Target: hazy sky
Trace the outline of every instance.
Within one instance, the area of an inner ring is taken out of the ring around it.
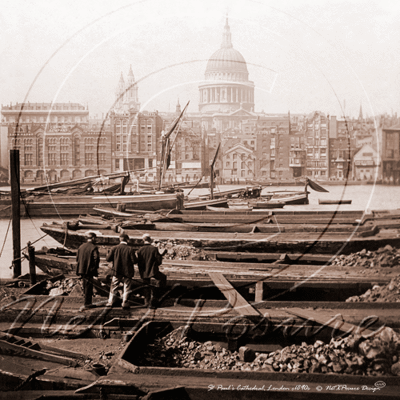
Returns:
[[[225,17],[228,12],[234,48],[242,53],[247,62],[251,80],[255,83],[255,110],[270,113],[308,113],[314,110],[340,116],[345,111],[347,115],[357,116],[362,102],[364,114],[400,112],[400,0],[360,1],[302,1],[154,0],[133,1],[55,0],[2,0],[0,11],[0,63],[0,104],[6,104],[25,101],[38,102],[73,102],[88,103],[91,115],[106,113],[115,101],[115,90],[122,70],[126,79],[130,64],[139,83],[139,99],[146,110],[174,111],[178,97],[182,105],[191,99],[190,111],[198,111],[198,85],[203,80],[207,61],[221,45]]]

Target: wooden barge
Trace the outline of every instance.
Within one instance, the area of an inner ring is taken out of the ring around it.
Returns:
[[[325,227],[309,225],[297,227],[283,227],[279,225],[254,224],[245,227],[248,233],[237,233],[243,230],[230,225],[225,227],[208,225],[192,227],[188,231],[156,230],[154,224],[141,224],[124,230],[129,236],[131,245],[137,247],[142,245],[142,235],[147,232],[157,241],[165,242],[172,241],[176,244],[185,244],[206,250],[263,252],[308,253],[323,253],[328,254],[357,252],[365,248],[375,250],[387,244],[394,246],[400,245],[400,239],[394,229],[381,229],[375,226],[361,228],[359,234],[357,225],[344,228],[339,226]],[[67,225],[45,224],[40,229],[68,248],[76,249],[86,240],[85,235],[88,229],[78,230],[70,230]],[[92,230],[97,234],[97,244],[105,249],[118,244],[118,233],[104,229],[100,226]],[[397,228],[397,224],[393,224],[393,228]]]
[[[135,280],[130,310],[124,310],[120,307],[105,308],[106,297],[95,297],[96,308],[85,311],[79,311],[83,298],[64,296],[45,296],[34,293],[35,287],[30,288],[21,299],[9,304],[2,304],[0,328],[14,334],[32,338],[46,336],[70,338],[125,338],[127,345],[115,359],[107,375],[89,380],[82,373],[78,379],[65,378],[74,372],[79,375],[79,370],[68,368],[62,377],[50,374],[28,379],[31,374],[40,374],[41,365],[27,373],[7,370],[7,364],[2,364],[0,371],[4,391],[22,384],[25,390],[42,390],[41,395],[52,396],[52,390],[63,390],[59,396],[103,396],[125,399],[133,395],[138,399],[162,398],[167,399],[202,399],[206,397],[224,399],[264,398],[267,391],[269,398],[288,398],[288,393],[278,389],[284,387],[289,388],[290,398],[332,398],[355,399],[354,393],[336,392],[334,398],[327,388],[338,384],[350,387],[365,386],[373,389],[377,379],[386,383],[385,389],[362,395],[376,399],[395,399],[400,388],[397,377],[389,375],[375,376],[361,376],[331,373],[297,373],[264,371],[231,371],[152,366],[143,362],[143,353],[152,349],[156,339],[176,329],[186,329],[188,337],[199,342],[211,341],[233,352],[243,346],[259,352],[275,351],[294,344],[313,344],[317,339],[328,343],[331,337],[340,337],[358,329],[362,335],[378,334],[385,326],[400,329],[398,317],[400,303],[344,303],[342,295],[355,294],[375,284],[387,283],[391,277],[367,276],[361,277],[359,268],[323,267],[331,258],[326,255],[261,253],[257,254],[221,253],[215,252],[215,261],[207,262],[188,260],[164,260],[162,267],[171,285],[163,295],[158,308],[151,310],[144,307],[140,296],[141,282]],[[210,390],[211,385],[235,385],[235,390]],[[324,293],[330,293],[331,301],[325,301]],[[68,260],[73,271],[73,258]],[[249,256],[258,262],[249,262]],[[264,387],[270,390],[252,390]],[[244,390],[236,390],[240,385]],[[390,275],[399,273],[393,270]]]
[[[376,399],[395,399],[400,388],[398,377],[388,375],[374,376],[363,376],[339,374],[274,372],[268,371],[229,371],[166,367],[159,367],[143,364],[143,353],[153,346],[154,340],[178,328],[184,328],[190,338],[202,342],[210,341],[232,351],[244,345],[256,351],[267,352],[278,350],[294,343],[313,343],[317,340],[329,340],[359,326],[362,335],[377,334],[382,330],[383,324],[396,325],[399,303],[385,304],[385,309],[378,309],[379,304],[365,304],[323,303],[316,309],[316,303],[290,302],[235,303],[230,295],[228,302],[196,301],[188,305],[183,302],[153,310],[135,308],[125,311],[118,307],[110,309],[101,307],[84,312],[78,312],[82,299],[76,298],[54,297],[51,301],[45,296],[25,296],[25,300],[2,308],[2,324],[14,321],[17,315],[24,315],[11,329],[25,342],[21,336],[37,337],[43,335],[69,338],[87,337],[125,337],[128,343],[117,357],[107,375],[87,379],[89,371],[85,374],[76,368],[64,368],[62,377],[50,373],[40,376],[44,366],[36,361],[38,367],[28,370],[29,360],[25,362],[25,367],[17,370],[11,368],[18,361],[14,358],[1,364],[1,388],[3,392],[21,385],[21,389],[42,391],[41,395],[51,396],[53,390],[64,390],[63,399],[68,394],[88,398],[92,395],[112,396],[118,394],[126,399],[128,395],[144,396],[158,391],[165,399],[202,399],[206,396],[221,399],[231,399],[233,391],[210,390],[210,385],[244,386],[242,390],[235,390],[236,399],[265,398],[265,389],[254,394],[253,386],[269,388],[268,397],[277,399],[288,398],[288,392],[282,397],[281,386],[289,388],[291,398],[332,398],[355,399],[354,392],[350,397],[346,391],[336,392],[333,398],[327,387],[341,384],[350,388],[362,385],[373,388],[377,380],[386,382],[385,389],[362,395]],[[380,318],[365,326],[364,319],[379,312]],[[34,299],[37,310],[31,316],[27,304]],[[43,330],[43,322],[51,312],[52,319]],[[79,318],[79,324],[70,324],[71,319]],[[295,390],[301,386],[305,390]],[[34,345],[34,338],[29,342]]]

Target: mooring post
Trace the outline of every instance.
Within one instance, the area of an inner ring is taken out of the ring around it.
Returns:
[[[11,149],[10,152],[10,175],[12,210],[12,220],[13,242],[13,277],[16,278],[21,275],[21,248],[20,225],[20,174],[19,149]]]
[[[27,244],[29,260],[29,267],[30,279],[31,285],[35,285],[36,283],[36,276],[35,257],[35,249],[31,244],[31,242],[28,242]]]

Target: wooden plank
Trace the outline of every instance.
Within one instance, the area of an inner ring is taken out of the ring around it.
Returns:
[[[22,356],[46,361],[57,362],[66,365],[75,366],[79,363],[75,360],[70,358],[59,356],[28,348],[1,340],[0,341],[0,352],[1,354]]]
[[[249,304],[236,290],[227,280],[222,273],[216,272],[209,272],[209,276],[210,276],[214,283],[224,295],[227,299],[235,311],[242,315],[247,316],[258,316],[261,314]]]
[[[311,311],[298,308],[285,309],[286,313],[292,314],[306,320],[313,320],[322,325],[328,327],[337,329],[344,332],[349,332],[356,333],[364,337],[370,337],[377,334],[384,326],[375,331],[365,328],[360,328],[360,327],[344,321],[342,317],[342,322],[336,318],[334,318],[329,314],[316,310]],[[341,318],[341,314],[339,314]]]
[[[263,280],[259,280],[256,282],[255,293],[255,302],[259,302],[263,301],[264,293],[264,284]]]
[[[87,357],[84,354],[58,348],[52,347],[41,343],[41,344],[35,342],[31,347],[33,350],[39,350],[47,351],[47,353],[51,353],[55,355],[68,357],[73,358],[84,359]],[[0,332],[0,339],[6,341],[10,343],[16,344],[20,340],[25,340],[18,336],[8,333]],[[37,346],[36,348],[32,346]]]

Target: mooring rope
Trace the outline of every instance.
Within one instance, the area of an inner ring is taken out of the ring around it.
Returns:
[[[4,240],[0,254],[0,258],[3,252],[6,241],[8,234],[12,219],[12,217],[10,217]]]

